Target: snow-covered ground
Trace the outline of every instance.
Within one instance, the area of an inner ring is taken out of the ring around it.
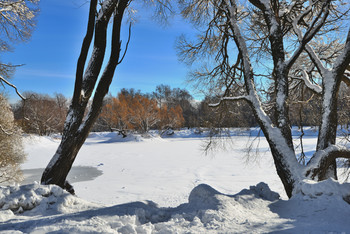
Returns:
[[[199,135],[190,130],[183,130],[172,136],[161,138],[154,133],[152,137],[130,136],[124,139],[115,133],[92,133],[80,151],[68,180],[73,183],[77,196],[73,196],[54,186],[41,186],[33,180],[40,180],[41,174],[57,148],[60,139],[53,137],[41,137],[33,136],[25,138],[25,148],[28,155],[27,161],[22,165],[26,178],[24,185],[4,187],[0,188],[0,229],[1,233],[135,233],[256,233],[276,232],[297,233],[350,233],[350,207],[340,196],[332,191],[326,194],[314,192],[307,194],[308,188],[304,188],[304,196],[299,195],[288,201],[275,170],[267,143],[263,137],[258,137],[258,129],[249,130],[237,130],[231,132],[232,136],[225,144],[226,151],[219,148],[209,154],[204,154],[203,149],[206,143],[205,133]],[[306,130],[306,136],[304,140],[306,155],[311,156],[317,137],[312,128]],[[320,187],[331,186],[336,190],[339,185],[331,181],[325,181]],[[247,149],[253,143],[250,157],[247,157]]]

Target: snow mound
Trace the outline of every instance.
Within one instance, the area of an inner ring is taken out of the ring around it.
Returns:
[[[250,186],[250,188],[249,190],[245,189],[240,192],[239,195],[250,195],[248,194],[254,195],[258,198],[259,198],[270,201],[274,201],[279,199],[280,197],[280,195],[278,193],[271,191],[267,184],[263,182],[261,182],[255,186]]]
[[[323,181],[318,182],[311,180],[304,180],[297,185],[293,192],[294,195],[300,194],[300,195],[309,197],[310,198],[315,198],[321,196],[335,196],[343,198],[346,200],[350,197],[350,184],[348,183],[340,183],[337,181],[331,178],[328,179]]]
[[[201,185],[196,186],[191,192],[189,196],[189,204],[196,207],[203,209],[214,209],[218,206],[218,201],[215,196],[221,194],[213,188],[208,185],[204,184],[199,184]]]
[[[89,203],[70,194],[59,187],[54,185],[49,185],[47,186],[36,183],[35,184],[31,184],[19,186],[18,185],[10,186],[0,186],[0,208],[2,212],[0,215],[0,220],[5,220],[5,216],[11,215],[11,212],[15,214],[23,213],[26,211],[31,211],[31,214],[39,214],[42,212],[47,212],[49,209],[51,213],[53,212],[58,214],[61,213],[69,213],[72,211],[89,209],[95,206],[91,203]]]

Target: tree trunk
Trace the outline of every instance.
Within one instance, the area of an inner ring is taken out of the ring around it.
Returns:
[[[283,159],[284,155],[276,149],[276,146],[270,142],[269,143],[271,153],[273,157],[276,170],[279,177],[282,182],[283,185],[287,195],[290,199],[292,197],[292,193],[296,182],[298,182],[293,179],[292,173],[282,159]]]
[[[83,144],[87,136],[88,135],[79,134],[75,135],[71,135],[66,138],[62,140],[54,156],[45,170],[42,176],[41,181],[42,184],[55,184],[65,189],[74,195],[74,191],[69,187],[71,187],[67,181],[66,183],[66,178],[70,170],[78,152]]]
[[[323,85],[323,89],[324,95],[323,93],[322,108],[322,116],[321,123],[318,136],[318,140],[316,150],[317,151],[326,149],[327,147],[336,143],[336,139],[338,119],[337,106],[338,97],[338,93],[340,82],[336,82],[336,78],[333,79],[333,85]],[[325,167],[321,169],[317,175],[317,180],[324,180],[328,178],[332,178],[337,179],[337,173],[336,158]],[[328,79],[332,77],[326,78]]]
[[[128,4],[128,0],[121,1],[111,0],[107,0],[103,2],[101,8],[96,17],[96,24],[95,19],[97,0],[90,1],[90,9],[87,33],[84,39],[82,48],[77,67],[76,80],[73,98],[66,120],[61,143],[53,157],[43,173],[41,180],[41,184],[55,184],[68,190],[69,192],[74,193],[72,186],[65,180],[79,151],[86,139],[102,108],[103,99],[108,92],[109,87],[114,75],[115,68],[119,64],[120,50],[121,45],[120,38],[120,29],[124,11]],[[103,60],[105,56],[107,26],[113,13],[114,13],[113,24],[111,54],[108,62],[101,76],[96,89],[90,109],[85,118],[84,117],[88,102],[94,89],[101,70]],[[89,48],[91,43],[94,29],[95,29],[95,38],[93,50],[90,60],[83,78],[83,73]]]
[[[289,148],[289,143],[285,138],[282,140],[286,140],[284,146],[275,140],[276,136],[271,136],[271,130],[270,126],[266,126],[257,113],[257,109],[252,106],[252,108],[255,118],[258,122],[265,136],[270,147],[271,152],[274,162],[277,173],[283,185],[287,195],[290,198],[292,194],[296,182],[295,176],[291,170],[292,167],[286,159],[289,156],[285,155],[289,152],[294,156],[294,149]],[[295,159],[295,167],[297,167],[297,163]],[[287,146],[290,150],[285,150]],[[279,131],[279,129],[275,129],[275,131]],[[283,135],[282,131],[280,135]]]

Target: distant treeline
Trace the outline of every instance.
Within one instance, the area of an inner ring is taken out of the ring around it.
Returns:
[[[252,127],[257,125],[252,112],[248,104],[244,102],[223,102],[219,107],[211,107],[208,105],[219,101],[218,97],[207,96],[201,101],[195,100],[191,94],[185,89],[173,88],[167,85],[159,85],[154,92],[145,94],[133,89],[123,89],[115,96],[109,95],[105,99],[101,114],[93,127],[93,131],[124,131],[131,130],[143,133],[153,129],[159,130],[198,127],[214,128],[225,127]],[[26,133],[33,133],[41,135],[48,135],[52,133],[62,133],[67,112],[69,105],[69,100],[61,94],[56,94],[53,96],[31,92],[24,93],[26,101],[21,100],[12,107],[16,121]],[[320,122],[320,98],[309,92],[303,93],[306,101],[304,103],[298,102],[293,103],[293,94],[289,100],[292,104],[290,110],[290,117],[292,125],[301,125],[317,126]],[[346,110],[349,110],[350,104],[349,99],[346,95],[349,91],[345,87],[341,91],[342,98],[339,99],[339,117],[338,124],[348,126],[350,122],[350,116]],[[275,100],[271,97],[266,99],[266,111],[272,118],[275,112],[267,107]]]

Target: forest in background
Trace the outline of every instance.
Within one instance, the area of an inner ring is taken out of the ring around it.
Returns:
[[[154,92],[150,93],[143,93],[139,90],[131,89],[123,89],[114,96],[110,93],[104,100],[104,104],[101,113],[92,130],[95,131],[118,131],[123,134],[129,131],[135,131],[141,133],[145,133],[152,129],[163,131],[170,129],[189,128],[215,128],[238,127],[255,127],[257,124],[247,103],[227,102],[217,107],[210,107],[209,104],[217,102],[220,98],[219,96],[211,96],[207,95],[203,100],[195,100],[191,94],[186,89],[176,88],[172,88],[168,85],[161,84],[157,86]],[[67,113],[69,107],[70,99],[61,94],[50,95],[31,92],[24,92],[25,100],[21,100],[11,106],[17,123],[25,133],[29,133],[41,135],[49,135],[53,133],[62,133]],[[290,119],[293,126],[318,126],[320,123],[320,109],[321,97],[305,89],[302,94],[293,92],[290,96]],[[341,127],[348,128],[350,123],[350,116],[346,111],[350,106],[350,99],[349,88],[343,84],[340,90],[340,97],[338,100],[338,109],[339,117],[338,122]],[[272,103],[268,95],[264,104],[268,108]],[[306,102],[297,102],[300,95],[303,95]],[[267,113],[273,118],[273,109]]]

